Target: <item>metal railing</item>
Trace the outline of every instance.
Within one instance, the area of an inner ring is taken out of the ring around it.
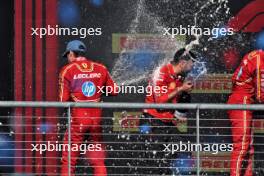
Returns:
[[[246,105],[236,104],[238,105],[220,104],[156,104],[134,103],[128,103],[124,102],[114,103],[102,103],[104,102],[96,103],[92,102],[87,103],[65,102],[64,103],[58,102],[34,102],[26,101],[28,102],[18,101],[0,101],[0,107],[17,108],[67,108],[68,135],[68,142],[71,147],[71,109],[79,107],[80,108],[107,108],[124,109],[122,108],[129,109],[150,109],[154,108],[159,109],[185,109],[196,110],[196,143],[199,144],[200,142],[200,110],[253,110],[264,111],[264,105],[258,104]],[[197,150],[197,175],[200,175],[200,152],[201,151]],[[68,158],[69,176],[71,173],[71,152],[69,152]]]

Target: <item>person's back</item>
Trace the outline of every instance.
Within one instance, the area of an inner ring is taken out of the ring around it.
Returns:
[[[60,82],[59,99],[63,102],[67,101],[82,102],[100,102],[101,100],[102,92],[104,88],[109,88],[113,91],[115,87],[115,84],[111,78],[108,72],[106,67],[101,64],[88,60],[83,57],[79,57],[75,61],[70,63],[63,67],[60,73],[60,78],[59,76]],[[101,117],[101,108],[72,108],[72,116],[83,117]],[[99,124],[101,120],[97,118],[97,123]],[[76,119],[79,122],[84,120],[82,119]],[[114,95],[114,91],[110,92]]]
[[[64,57],[66,57],[69,63],[61,69],[59,80],[59,101],[64,102],[70,101],[77,102],[100,102],[103,91],[106,89],[107,93],[114,95],[116,87],[114,82],[111,78],[105,66],[86,59],[83,55],[86,50],[86,46],[81,41],[75,40],[68,43]],[[102,132],[101,124],[102,116],[102,110],[99,108],[73,108],[71,112],[71,143],[79,148],[83,144],[87,145],[85,141],[88,133],[89,135],[89,145],[93,145],[95,150],[91,150],[85,151],[90,164],[93,167],[94,175],[107,175],[107,171],[104,163],[105,157],[105,152],[101,134]],[[68,151],[62,151],[62,162],[61,175],[68,175]],[[71,150],[71,175],[74,175],[76,163],[81,151]],[[68,128],[64,136],[64,144],[68,146]]]
[[[251,100],[252,104],[254,102],[253,99],[255,99],[259,102],[263,102],[264,98],[264,51],[262,50],[258,50],[251,52],[244,57],[241,63],[233,75],[232,80],[233,84],[232,91],[232,95],[230,98],[236,97],[236,99],[243,97],[246,97]]]
[[[80,57],[75,61],[63,67],[60,74],[60,80],[61,84],[60,89],[60,101],[64,101],[87,102],[100,102],[102,94],[102,88],[111,87],[114,91],[114,83],[111,78],[105,66],[101,64],[88,60],[84,57]]]

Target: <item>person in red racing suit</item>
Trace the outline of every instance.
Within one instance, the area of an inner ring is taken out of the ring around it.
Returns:
[[[183,76],[179,75],[175,76],[173,66],[171,63],[167,63],[169,64],[164,65],[155,72],[159,72],[158,73],[154,73],[154,78],[149,83],[152,94],[147,96],[146,97],[145,102],[148,103],[177,103],[179,99],[180,95],[183,90],[182,89],[184,78]],[[171,122],[174,117],[174,111],[176,110],[169,110],[149,109],[145,109],[144,112],[149,114],[156,118],[158,118],[163,121],[166,122]],[[178,92],[173,96],[169,97],[169,95],[173,93],[173,91]],[[190,84],[189,81],[188,84]]]
[[[145,157],[152,159],[153,164],[147,163],[141,163],[144,165],[156,166],[157,169],[151,170],[151,173],[147,171],[143,174],[158,175],[173,175],[172,171],[170,168],[172,160],[178,158],[173,154],[163,152],[164,146],[159,144],[164,144],[176,142],[185,140],[179,135],[179,131],[176,127],[178,120],[183,122],[187,120],[187,111],[183,112],[182,110],[168,109],[144,109],[144,112],[140,121],[141,126],[147,125],[152,127],[149,131],[150,135],[141,135],[140,137],[142,141],[146,141],[144,147],[147,152],[143,155],[147,155]],[[145,102],[148,103],[183,103],[183,96],[184,94],[188,95],[188,100],[184,102],[186,103],[190,101],[190,93],[193,87],[192,81],[184,81],[185,76],[187,72],[191,70],[193,66],[193,61],[189,51],[188,51],[183,48],[179,50],[175,53],[174,58],[170,63],[165,64],[158,68],[154,72],[148,86],[151,90],[151,93],[146,95]],[[154,155],[152,151],[158,151]],[[165,136],[160,134],[167,134]]]
[[[82,42],[74,40],[68,44],[66,52],[63,56],[67,56],[69,63],[61,69],[59,79],[59,101],[64,102],[68,101],[79,102],[100,102],[102,93],[101,88],[106,87],[108,92],[114,96],[116,93],[116,86],[105,66],[91,61],[83,57],[78,56],[81,48],[85,48],[85,46]],[[93,167],[94,175],[99,176],[108,174],[104,163],[105,156],[104,147],[100,142],[102,141],[101,132],[101,118],[102,110],[98,108],[73,108],[71,114],[72,117],[71,122],[71,140],[72,148],[76,146],[80,147],[85,141],[85,137],[88,132],[90,141],[93,146],[86,151],[86,154],[90,164]],[[70,150],[71,158],[71,175],[74,175],[75,169],[80,151],[78,150]],[[68,151],[62,151],[62,164],[61,175],[68,175]],[[68,130],[67,130],[64,137],[64,144],[68,144]]]
[[[175,53],[174,60],[171,62],[162,66],[156,70],[153,74],[153,78],[150,80],[149,84],[152,94],[146,96],[145,103],[177,103],[181,97],[184,92],[190,92],[193,86],[191,81],[184,81],[185,77],[185,72],[192,70],[193,62],[192,58],[195,57],[193,53],[184,49],[180,49]],[[180,111],[170,110],[149,109],[145,109],[144,112],[154,117],[159,119],[164,122],[172,122],[176,114],[179,119],[184,116]]]
[[[264,50],[257,50],[248,54],[243,58],[241,63],[233,75],[232,80],[233,85],[232,89],[232,93],[229,98],[228,104],[243,104],[262,103],[264,100]],[[252,111],[234,110],[227,111],[231,122],[232,129],[233,149],[231,154],[230,173],[231,176],[242,176],[240,175],[252,176],[252,163],[254,150],[253,147],[253,140],[251,135],[252,119]]]

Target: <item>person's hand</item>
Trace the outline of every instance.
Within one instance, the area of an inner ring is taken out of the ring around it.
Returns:
[[[176,124],[182,123],[186,123],[187,122],[187,118],[185,117],[177,117],[179,118],[174,118],[172,121],[172,123],[176,126],[178,125]]]
[[[175,110],[174,115],[173,123],[175,124],[179,123],[183,123],[187,122],[187,115],[186,117],[187,113],[183,113],[178,111],[179,110]]]
[[[179,87],[179,91],[191,92],[193,88],[193,85],[191,81],[186,81],[186,83],[185,81],[181,87]]]
[[[183,123],[187,121],[187,117],[176,117],[176,121],[182,123]]]

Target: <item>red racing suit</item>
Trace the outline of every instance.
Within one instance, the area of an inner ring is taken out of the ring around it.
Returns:
[[[104,87],[110,89],[107,91],[111,90],[110,94],[115,95],[116,86],[105,66],[91,61],[79,56],[77,60],[63,67],[61,70],[59,78],[59,100],[62,102],[70,101],[77,102],[99,102],[101,98],[103,92],[100,88]],[[101,118],[102,110],[98,108],[73,108],[71,114],[72,117],[71,122],[71,140],[72,148],[76,146],[80,147],[84,143],[85,145],[85,135],[89,134],[91,144],[94,144],[94,147],[90,146],[89,150],[86,153],[88,159],[91,166],[93,167],[94,175],[98,176],[101,175],[107,175],[106,168],[104,162],[105,157],[104,146],[100,143],[102,139],[101,134]],[[75,169],[79,155],[80,155],[80,151],[75,149],[70,151],[71,153],[71,175],[74,175]],[[62,151],[62,164],[61,175],[68,175],[68,151]],[[64,137],[64,144],[68,144],[68,130],[67,130]]]
[[[228,104],[251,104],[256,102],[261,103],[264,101],[264,51],[260,50],[256,50],[246,55],[242,60],[241,64],[236,70],[232,78],[233,85],[232,89],[232,93],[229,98]],[[252,120],[252,111],[234,110],[227,111],[231,122],[232,129],[233,149],[231,154],[230,169],[230,175],[233,176],[242,176],[240,175],[252,176],[252,161],[254,152],[253,145],[253,139],[251,134]]]
[[[146,95],[145,102],[148,103],[176,103],[179,98],[179,96],[174,97],[173,99],[169,100],[168,95],[178,87],[182,86],[183,82],[183,77],[179,75],[175,75],[173,68],[173,65],[169,63],[157,69],[154,73],[149,83],[149,87],[151,94]],[[152,116],[158,118],[164,122],[170,122],[174,118],[174,114],[175,110],[167,110],[169,109],[164,110],[154,109],[145,109],[144,112],[151,115]]]

